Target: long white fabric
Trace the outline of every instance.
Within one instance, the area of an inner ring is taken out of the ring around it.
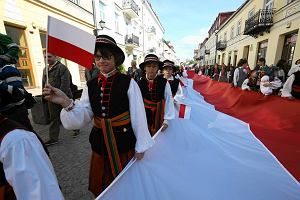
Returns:
[[[15,129],[7,134],[2,140],[0,150],[0,160],[3,165],[5,176],[8,182],[12,186],[18,200],[63,200],[64,198],[59,188],[56,176],[52,165],[49,159],[37,137],[33,133],[19,129]]]
[[[155,145],[146,152],[143,159],[134,163],[125,173],[100,196],[96,200],[202,200],[281,200],[300,200],[300,185],[257,138],[253,134],[249,129],[249,125],[239,120],[215,110],[213,106],[205,102],[202,96],[192,89],[191,84],[184,88],[186,96],[175,99],[192,106],[190,120],[176,119],[169,121],[169,126],[166,131],[157,135]]]

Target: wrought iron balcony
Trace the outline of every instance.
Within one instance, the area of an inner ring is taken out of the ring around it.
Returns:
[[[123,0],[123,10],[121,10],[129,16],[129,17],[134,18],[135,18],[139,16],[139,8],[137,4],[136,5],[135,1],[131,0]]]
[[[270,28],[273,24],[273,16],[274,10],[268,9],[261,9],[245,22],[244,36],[245,35],[250,35],[254,37],[256,37],[264,32],[269,32]]]
[[[218,41],[216,45],[216,49],[220,51],[221,51],[225,50],[227,46],[227,42],[225,41]]]
[[[149,49],[148,50],[149,53],[154,53],[155,55],[156,51],[156,48],[154,47]]]
[[[147,32],[150,34],[154,34],[155,35],[156,34],[156,30],[154,26],[150,26],[152,27],[148,27]]]
[[[135,34],[128,34],[130,35],[126,35],[125,38],[125,44],[127,47],[131,47],[134,48],[139,47],[139,37],[134,35]]]

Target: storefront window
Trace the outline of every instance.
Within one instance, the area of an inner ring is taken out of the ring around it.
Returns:
[[[292,62],[296,45],[298,34],[299,33],[293,33],[285,36],[285,40],[282,55],[282,59],[286,60],[290,67],[292,64]]]
[[[23,29],[7,25],[5,25],[6,32],[12,39],[16,44],[18,44],[20,49],[19,54],[19,61],[16,65],[16,66],[19,70],[22,76],[23,85],[26,87],[34,87],[35,85],[32,70],[32,66],[31,64],[29,52],[26,41],[25,33]]]
[[[263,41],[259,43],[259,47],[257,55],[257,60],[260,58],[264,58],[266,57],[268,42],[268,40],[264,40],[266,41]]]

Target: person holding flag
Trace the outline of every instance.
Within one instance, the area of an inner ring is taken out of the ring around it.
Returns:
[[[143,63],[139,65],[140,69],[145,72],[145,77],[141,78],[138,84],[141,90],[144,101],[145,108],[146,112],[148,125],[151,135],[153,135],[162,127],[163,132],[168,126],[168,120],[174,119],[175,115],[174,106],[170,84],[168,83],[167,79],[163,78],[163,76],[158,76],[158,70],[162,70],[163,64],[156,55],[152,54],[148,54],[145,58]]]
[[[173,62],[169,60],[164,60],[163,63],[163,70],[164,78],[169,82],[171,89],[173,97],[177,94],[175,93],[181,94],[182,92],[182,90],[181,85],[179,80],[174,78],[173,74],[176,70],[175,65],[174,67],[174,62]]]
[[[118,71],[118,67],[124,62],[125,56],[122,50],[117,45],[114,39],[107,35],[99,35],[96,39],[94,58],[96,65],[100,71],[99,75],[87,82],[87,86],[84,89],[80,100],[75,102],[60,90],[50,85],[46,85],[43,91],[44,98],[50,101],[60,105],[64,108],[60,114],[62,123],[65,128],[71,130],[76,129],[80,129],[93,120],[94,125],[89,138],[92,150],[92,155],[90,169],[89,190],[97,197],[114,179],[118,175],[133,156],[139,160],[143,158],[144,152],[152,146],[154,141],[151,137],[147,127],[146,115],[144,111],[143,99],[139,88],[137,84],[130,76],[122,74]]]

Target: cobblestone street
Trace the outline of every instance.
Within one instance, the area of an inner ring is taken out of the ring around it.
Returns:
[[[66,200],[90,200],[94,199],[93,194],[88,191],[88,176],[90,157],[90,145],[88,141],[89,133],[91,128],[91,124],[90,124],[81,130],[79,136],[76,138],[72,138],[72,131],[65,130],[61,125],[60,139],[58,144],[48,147],[53,165],[55,169],[56,174],[63,193]],[[30,113],[30,117],[35,130],[41,137],[44,141],[48,139],[48,129],[49,125],[40,125],[33,122]]]

